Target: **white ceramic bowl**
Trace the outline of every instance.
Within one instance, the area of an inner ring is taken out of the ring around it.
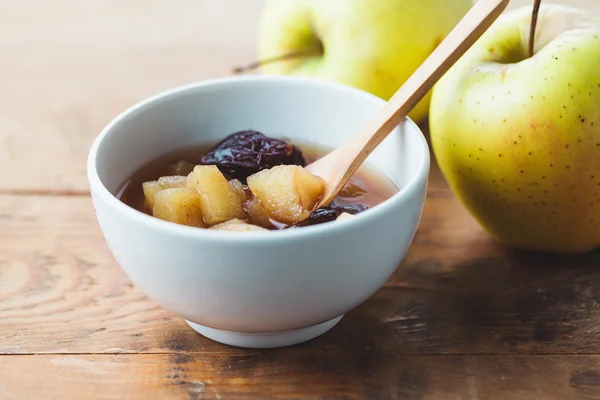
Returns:
[[[353,88],[324,81],[300,78],[267,76],[222,78],[179,87],[148,98],[121,113],[102,130],[90,149],[87,171],[96,215],[105,238],[118,263],[130,278],[150,299],[183,318],[199,333],[216,341],[242,347],[278,347],[306,341],[322,334],[335,325],[346,312],[364,301],[384,284],[402,260],[414,236],[423,208],[430,162],[428,145],[419,128],[409,120],[399,126],[365,162],[386,175],[402,189],[393,197],[351,219],[285,231],[249,232],[211,231],[174,224],[154,218],[127,206],[115,197],[118,189],[132,173],[147,162],[172,150],[203,143],[212,144],[235,131],[253,129],[270,136],[315,143],[333,148],[352,136],[384,103],[381,99]]]

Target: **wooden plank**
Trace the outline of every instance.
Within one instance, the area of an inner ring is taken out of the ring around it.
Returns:
[[[202,79],[229,75],[232,67],[255,59],[256,31],[262,0],[183,0],[149,3],[142,0],[120,0],[98,1],[57,0],[50,2],[39,0],[9,0],[0,3],[0,54],[11,54],[0,59],[0,191],[37,191],[41,190],[86,191],[85,161],[91,141],[108,121],[129,105],[153,93],[178,85]],[[592,0],[561,0],[564,3],[600,12],[600,3]],[[513,0],[509,9],[531,4],[532,0]]]
[[[255,58],[255,29],[262,0],[181,0],[150,3],[142,0],[79,1],[75,0],[18,0],[0,2],[0,54],[0,101],[0,189],[35,190],[87,190],[85,162],[91,141],[108,121],[131,104],[158,91],[195,81],[230,74],[232,68]]]
[[[283,349],[276,351],[266,351],[248,356],[213,354],[176,353],[169,355],[88,355],[0,356],[0,396],[6,400],[29,398],[128,399],[298,399],[340,399],[471,400],[486,399],[551,400],[600,399],[600,380],[597,369],[600,361],[598,356],[545,356],[539,357],[499,356],[383,356],[375,360],[354,355],[350,352],[339,356],[324,355],[298,355]],[[32,370],[43,379],[31,380]]]
[[[384,288],[365,303],[348,314],[336,328],[298,351],[340,354],[351,350],[377,358],[379,354],[505,354],[596,353],[600,351],[600,276],[597,272],[600,265],[600,251],[580,257],[558,257],[512,252],[496,243],[485,234],[451,196],[439,190],[428,198],[422,222],[412,247],[403,263]],[[179,319],[145,298],[124,275],[114,261],[97,226],[90,199],[86,197],[0,196],[0,353],[24,354],[50,352],[100,353],[197,351],[240,352],[200,337]]]

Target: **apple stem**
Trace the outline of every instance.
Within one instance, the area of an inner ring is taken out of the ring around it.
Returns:
[[[535,33],[537,22],[539,11],[541,3],[541,0],[534,0],[530,30],[529,39],[529,57],[532,57],[534,55],[534,51]]]
[[[306,49],[298,51],[287,53],[282,55],[253,62],[244,66],[239,66],[234,68],[233,71],[235,73],[241,73],[253,70],[259,67],[270,63],[288,60],[308,56],[318,54],[322,51],[318,49]]]

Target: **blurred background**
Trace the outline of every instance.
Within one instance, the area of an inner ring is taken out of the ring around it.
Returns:
[[[121,110],[144,97],[170,87],[194,81],[231,74],[234,67],[256,59],[257,26],[263,4],[262,0],[178,0],[161,2],[137,0],[4,0],[0,2],[0,168],[15,173],[2,175],[1,190],[23,191],[44,189],[66,191],[88,191],[85,176],[85,161],[89,144],[103,126]],[[566,4],[589,8],[590,0],[562,0]],[[530,3],[530,0],[513,0],[508,10]],[[52,162],[52,168],[40,168],[40,162]]]

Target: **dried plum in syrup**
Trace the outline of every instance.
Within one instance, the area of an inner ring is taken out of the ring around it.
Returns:
[[[350,204],[338,205],[334,203],[329,206],[325,206],[313,211],[307,219],[298,223],[289,226],[290,228],[297,227],[301,227],[319,224],[336,220],[344,212],[354,215],[366,210],[368,207],[362,204]]]
[[[231,134],[221,141],[206,154],[200,158],[199,163],[205,165],[216,165],[223,174],[229,179],[237,179],[245,184],[247,177],[264,169],[269,169],[277,165],[297,165],[305,167],[306,161],[299,147],[279,139],[268,137],[258,131],[247,130]]]

